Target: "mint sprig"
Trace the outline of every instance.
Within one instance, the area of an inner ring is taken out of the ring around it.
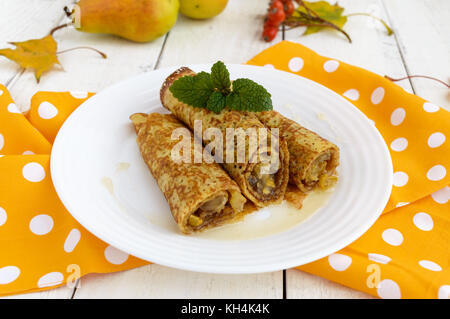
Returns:
[[[264,87],[249,79],[242,78],[238,79],[231,84],[230,75],[224,63],[218,60],[211,68],[211,73],[201,72],[193,76],[184,76],[173,82],[169,89],[176,99],[184,103],[194,107],[205,108],[219,114],[223,109],[228,108],[232,110],[258,112],[263,111],[272,110],[272,102],[270,93]]]

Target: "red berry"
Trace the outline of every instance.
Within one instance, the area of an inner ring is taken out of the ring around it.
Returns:
[[[274,24],[278,25],[282,23],[285,19],[286,15],[284,11],[284,10],[275,9],[271,9],[268,16],[269,21],[271,21],[273,25]]]
[[[267,19],[264,23],[264,29],[269,28],[278,28],[279,24],[276,24],[272,22],[274,21]]]
[[[276,37],[278,30],[278,28],[274,27],[265,27],[265,28],[263,32],[263,38],[266,42],[270,42],[271,41]]]
[[[269,10],[272,11],[274,9],[276,9],[280,11],[284,10],[283,3],[279,0],[275,0],[275,1],[271,3],[270,8]]]
[[[284,9],[286,16],[291,16],[295,10],[295,8],[293,2],[289,0],[290,1],[285,1],[284,4]]]

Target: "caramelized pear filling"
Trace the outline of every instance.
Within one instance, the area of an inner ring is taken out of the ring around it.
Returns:
[[[223,192],[223,194],[218,195],[207,201],[202,204],[199,208],[199,210],[204,212],[211,213],[218,212],[222,211],[226,204],[228,200],[228,194],[227,192]]]
[[[331,175],[329,171],[327,170],[328,164],[331,159],[331,153],[325,153],[314,160],[309,169],[309,172],[307,172],[307,178],[305,181],[305,185],[312,186],[317,185],[320,189],[324,190],[329,188],[334,185],[337,181],[337,176]]]
[[[330,176],[326,174],[324,174],[319,178],[318,187],[323,190],[324,190],[328,189],[336,184],[338,177],[334,175]]]
[[[189,225],[193,227],[195,227],[200,226],[203,222],[203,220],[199,217],[194,214],[191,214],[189,218]]]
[[[198,208],[196,212],[190,215],[188,221],[189,225],[195,229],[200,229],[208,225],[217,225],[228,218],[236,211],[242,211],[246,200],[239,192],[231,192],[231,196],[225,191],[211,198],[206,201]]]
[[[265,196],[272,195],[274,192],[276,187],[275,178],[276,174],[268,174],[263,172],[271,171],[269,169],[270,164],[258,163],[253,170],[251,174],[248,179],[249,183],[256,191],[256,192]]]

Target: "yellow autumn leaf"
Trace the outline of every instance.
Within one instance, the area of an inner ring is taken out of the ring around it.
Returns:
[[[10,42],[17,48],[13,49],[0,49],[0,55],[18,63],[21,67],[33,69],[35,74],[36,80],[39,82],[41,75],[52,68],[56,64],[60,64],[56,56],[57,50],[57,44],[51,34],[40,39],[34,39],[22,42]]]
[[[333,5],[325,1],[312,2],[306,1],[302,1],[307,8],[301,6],[294,12],[293,16],[298,16],[302,13],[308,13],[307,9],[313,10],[318,16],[324,20],[332,23],[342,29],[347,21],[347,17],[343,13],[345,9],[337,4],[337,3]],[[308,26],[304,34],[305,35],[315,33],[324,29],[324,27],[318,26]]]

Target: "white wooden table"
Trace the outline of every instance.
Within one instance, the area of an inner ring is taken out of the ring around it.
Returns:
[[[450,0],[340,0],[339,4],[346,8],[346,13],[357,12],[368,12],[384,19],[393,27],[396,35],[388,37],[385,30],[377,21],[361,16],[350,17],[345,28],[351,35],[353,43],[349,44],[342,36],[333,32],[326,32],[300,37],[304,29],[296,29],[279,34],[271,44],[261,40],[262,18],[266,11],[268,0],[230,0],[226,10],[216,18],[204,21],[194,21],[180,16],[178,22],[168,34],[148,44],[135,44],[111,36],[87,34],[68,29],[57,32],[55,36],[61,50],[82,45],[92,46],[107,53],[109,59],[103,60],[91,51],[79,51],[63,54],[58,57],[65,69],[45,74],[38,85],[30,71],[23,72],[15,64],[0,58],[0,82],[7,86],[20,109],[26,111],[29,107],[29,99],[37,90],[79,90],[96,92],[114,83],[137,74],[162,67],[186,64],[214,62],[220,59],[227,63],[243,63],[264,49],[283,39],[301,43],[323,55],[332,57],[367,69],[382,75],[398,77],[415,74],[431,75],[448,82],[450,73]],[[217,275],[196,273],[177,270],[157,265],[150,265],[136,269],[113,274],[98,275],[94,274],[83,277],[78,288],[63,287],[45,292],[14,296],[21,298],[370,298],[371,296],[297,270],[290,270],[254,275]],[[44,36],[54,27],[65,22],[63,6],[73,4],[75,0],[1,0],[0,5],[0,47],[6,47],[8,41],[21,41]],[[450,110],[450,91],[442,85],[432,81],[415,78],[397,83],[405,89]]]

